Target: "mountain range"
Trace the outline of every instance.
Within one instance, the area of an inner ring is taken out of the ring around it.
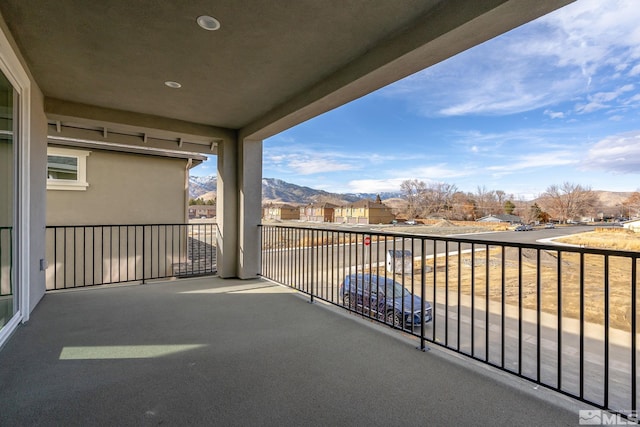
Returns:
[[[332,203],[338,205],[350,203],[366,198],[371,199],[375,199],[378,194],[372,193],[348,193],[344,194],[332,193],[286,182],[282,180],[273,178],[262,178],[262,201],[264,204],[269,203],[284,203],[297,204],[320,203]],[[217,178],[215,174],[208,176],[193,176],[188,180],[190,181],[189,192],[190,198],[201,198],[205,200],[213,199],[216,197],[217,185]],[[400,192],[395,193],[391,192],[384,192],[379,194],[382,199],[397,198],[401,196]]]
[[[262,203],[285,203],[297,205],[302,205],[312,203],[332,203],[336,205],[343,205],[363,199],[375,199],[378,194],[373,193],[332,193],[290,183],[279,179],[269,178],[262,178]],[[215,199],[217,188],[217,175],[190,177],[189,198],[201,198],[205,200]],[[619,211],[621,204],[633,193],[627,192],[594,191],[600,202],[600,206]],[[382,200],[389,206],[393,208],[397,208],[407,203],[402,197],[402,192],[385,192],[379,193]]]

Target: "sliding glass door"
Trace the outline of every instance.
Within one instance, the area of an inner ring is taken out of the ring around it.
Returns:
[[[0,330],[11,320],[18,310],[18,294],[15,283],[16,247],[16,188],[16,148],[14,142],[16,119],[15,121],[16,110],[15,106],[16,98],[14,89],[4,74],[0,73]]]

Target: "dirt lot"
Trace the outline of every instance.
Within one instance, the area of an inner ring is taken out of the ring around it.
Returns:
[[[504,231],[508,229],[508,226],[504,224],[478,223],[479,222],[463,221],[433,220],[431,221],[426,220],[416,225],[411,225],[399,224],[395,225],[373,226],[371,228],[382,231],[398,233],[441,235],[463,234],[496,231]]]
[[[631,323],[631,257],[609,257],[608,261],[601,255],[584,255],[584,273],[580,273],[580,254],[563,253],[559,261],[557,251],[540,251],[540,283],[537,282],[538,261],[536,251],[525,249],[519,252],[517,248],[507,248],[503,256],[501,247],[475,253],[473,261],[471,253],[449,256],[447,270],[443,258],[432,260],[426,261],[425,283],[433,285],[435,270],[436,288],[466,295],[474,294],[478,301],[484,301],[487,291],[491,300],[500,302],[502,298],[502,281],[504,276],[504,297],[506,304],[518,306],[521,291],[523,309],[537,309],[539,291],[541,311],[557,315],[559,301],[561,303],[563,316],[578,319],[580,314],[580,277],[584,277],[584,313],[585,321],[604,325],[605,313],[605,271],[608,270],[609,302],[609,324],[613,328],[629,331]],[[618,249],[640,248],[640,236],[615,231],[586,233],[562,239],[567,243],[594,247]],[[414,283],[421,283],[420,264],[413,266],[418,273],[414,277]],[[378,274],[385,274],[382,267]]]
[[[628,230],[623,228],[596,228],[593,232],[583,233],[556,239],[557,242],[580,245],[587,247],[609,249],[635,251],[640,251],[640,234]]]

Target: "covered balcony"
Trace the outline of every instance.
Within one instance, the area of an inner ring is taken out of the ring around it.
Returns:
[[[505,373],[497,372],[437,347],[422,353],[418,340],[324,303],[309,304],[304,294],[266,280],[228,280],[208,277],[112,287],[50,292],[37,307],[29,324],[19,329],[0,353],[0,425],[457,425],[577,425],[579,410],[590,407]]]
[[[432,304],[433,320],[410,325],[371,310],[371,302],[351,306],[338,291],[346,274],[368,274],[385,263],[380,244],[404,244],[406,237],[349,232],[331,244],[322,230],[303,231],[260,226],[263,140],[568,4],[569,0],[471,0],[384,2],[365,0],[315,2],[136,2],[114,1],[87,3],[7,0],[0,3],[0,81],[3,117],[0,181],[2,246],[0,288],[0,424],[327,424],[452,424],[510,425],[525,420],[544,425],[577,423],[578,409],[609,408],[629,416],[636,408],[636,256],[578,251],[578,256],[601,256],[609,278],[611,256],[625,258],[631,315],[620,366],[605,315],[595,377],[603,371],[605,381],[590,389],[592,361],[584,350],[586,320],[561,323],[563,264],[557,256],[557,317],[525,307],[521,290],[506,304],[489,298],[492,246],[518,253],[532,249],[539,259],[550,248],[504,247],[498,242],[482,242],[482,253],[467,239],[413,240],[411,244],[434,248],[431,259],[422,251],[417,265],[423,277],[410,276],[401,284]],[[51,229],[46,224],[47,139],[53,136],[59,144],[81,146],[101,144],[216,156],[218,181],[216,237],[196,269],[188,260],[189,239],[166,241],[176,224],[141,223],[92,225],[74,228]],[[471,290],[438,285],[437,277],[449,277],[455,257],[467,250],[487,257],[471,258]],[[98,247],[136,260],[131,264],[104,264],[105,253],[85,259],[86,247]],[[218,277],[147,283],[192,270],[211,272],[214,254]],[[52,269],[53,289],[133,281],[133,285],[47,292]],[[476,267],[487,268],[484,298],[476,293]],[[502,263],[502,290],[509,276],[522,284],[523,270],[507,271]],[[365,238],[377,244],[377,256],[363,254]],[[447,258],[444,276],[438,268],[437,253]],[[609,279],[602,279],[602,298],[609,297]],[[556,328],[555,341],[547,337],[549,324]],[[66,242],[84,245],[69,252]],[[299,292],[309,295],[312,305],[299,298]],[[58,267],[72,258],[72,267]],[[425,276],[430,261],[433,274]]]
[[[542,244],[508,242],[510,233],[446,236],[393,233],[393,226],[384,231],[367,231],[349,226],[309,226],[261,225],[261,280],[225,280],[213,276],[215,263],[215,225],[194,224],[170,227],[165,225],[48,227],[48,284],[49,294],[42,304],[54,304],[54,312],[75,325],[67,326],[47,317],[43,334],[60,343],[79,335],[94,343],[50,349],[62,360],[92,359],[187,358],[192,351],[201,351],[224,366],[236,363],[236,345],[246,350],[248,341],[263,349],[265,341],[283,346],[271,350],[285,354],[304,355],[302,364],[317,376],[325,358],[320,351],[300,349],[308,340],[344,360],[340,369],[361,372],[362,356],[410,351],[435,353],[451,366],[430,371],[419,363],[431,363],[430,356],[415,365],[388,361],[404,360],[401,355],[384,356],[382,362],[393,366],[370,366],[370,374],[382,383],[373,387],[352,379],[349,387],[371,389],[398,388],[387,383],[389,375],[410,375],[423,371],[428,379],[442,371],[446,377],[466,363],[468,369],[511,381],[501,382],[500,387],[531,391],[535,406],[554,394],[558,410],[572,410],[574,418],[584,411],[608,410],[606,417],[635,417],[637,404],[637,270],[639,253]],[[250,364],[265,367],[265,375],[275,377],[267,363],[289,363],[287,357],[259,352]],[[417,379],[409,388],[425,386],[425,390],[399,390],[401,397],[438,393],[445,380],[437,385]],[[436,406],[423,406],[413,415],[427,418],[427,413],[455,411],[438,401]],[[317,308],[336,319],[307,323]],[[106,323],[110,336],[102,338],[103,325],[88,323],[87,318]],[[333,386],[328,382],[313,383],[329,395]],[[353,328],[349,346],[343,344],[345,328]],[[333,344],[315,341],[326,334],[327,338],[339,335]],[[297,298],[280,300],[280,294],[295,294]],[[188,344],[180,333],[196,342],[206,344]],[[70,300],[77,309],[66,309],[65,302]],[[305,375],[291,368],[292,378]],[[319,329],[347,320],[346,325]],[[149,298],[149,303],[138,304],[137,298]],[[493,406],[486,416],[496,417]],[[173,306],[163,307],[168,296]],[[387,372],[380,379],[372,372]],[[213,326],[203,330],[198,322]],[[203,244],[211,250],[196,250]],[[397,415],[404,421],[413,418]]]

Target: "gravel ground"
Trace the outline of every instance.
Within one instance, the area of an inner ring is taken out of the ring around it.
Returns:
[[[364,232],[369,231],[395,233],[402,233],[422,235],[441,235],[464,234],[494,231],[490,227],[484,226],[460,226],[444,221],[434,225],[429,225],[419,224],[415,225],[397,224],[359,225],[351,225],[332,223],[315,223],[296,221],[262,221],[266,225],[278,225],[298,227],[304,227],[321,228],[345,230]]]
[[[447,226],[431,225],[418,225],[410,226],[406,225],[385,226],[371,226],[372,230],[389,232],[392,233],[404,233],[424,235],[441,235],[464,234],[492,231],[486,227],[477,227],[459,226],[451,225]]]

